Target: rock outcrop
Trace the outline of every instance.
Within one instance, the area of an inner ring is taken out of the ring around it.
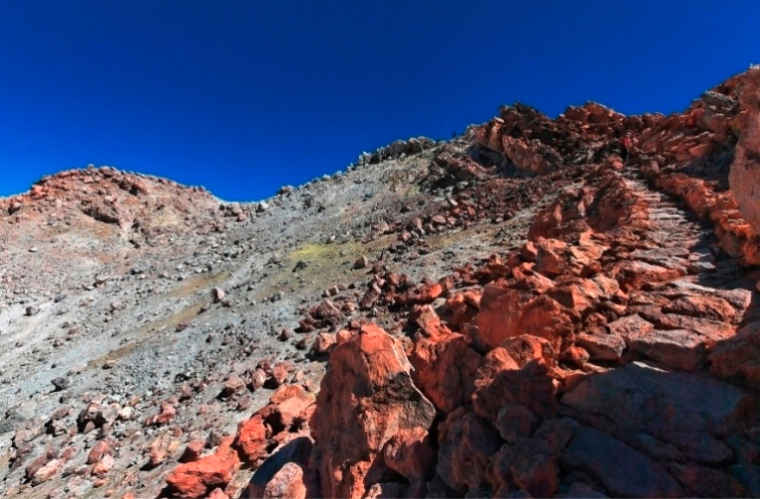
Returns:
[[[746,72],[736,90],[740,108],[739,114],[735,119],[740,122],[740,131],[729,176],[731,191],[739,207],[741,214],[751,227],[754,235],[760,235],[760,211],[757,200],[757,193],[760,186],[760,67],[755,67]]]
[[[359,332],[339,343],[330,355],[330,369],[323,380],[311,426],[313,436],[316,442],[312,459],[318,472],[323,496],[362,498],[372,484],[387,481],[393,470],[409,479],[421,479],[416,458],[426,453],[426,434],[432,424],[435,413],[434,407],[413,384],[409,364],[401,344],[375,325],[364,325]]]

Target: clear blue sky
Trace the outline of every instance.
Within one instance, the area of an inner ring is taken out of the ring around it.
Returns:
[[[253,200],[272,195],[281,184],[297,184],[344,168],[363,150],[370,150],[400,138],[423,135],[441,139],[494,115],[501,104],[522,101],[554,116],[568,105],[594,99],[625,113],[680,111],[703,91],[760,60],[760,3],[755,0],[722,2],[660,0],[512,1],[380,0],[310,1],[72,0],[0,1],[0,196],[24,191],[41,175],[93,163],[168,177],[187,184],[202,185],[227,200]]]

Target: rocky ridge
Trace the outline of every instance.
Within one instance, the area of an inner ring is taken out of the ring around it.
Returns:
[[[624,116],[594,102],[570,109],[553,120],[524,105],[505,106],[493,120],[448,143],[417,142],[385,148],[342,173],[257,204],[225,204],[203,192],[109,169],[70,172],[46,179],[27,195],[0,201],[7,238],[1,257],[8,261],[0,339],[8,369],[1,380],[0,465],[5,465],[5,496],[216,497],[449,497],[760,496],[760,384],[757,295],[756,176],[760,69],[753,68],[705,93],[681,114]],[[628,132],[637,140],[626,163],[620,159],[620,139]],[[67,270],[60,262],[78,246],[80,252]],[[162,218],[161,210],[184,216]]]

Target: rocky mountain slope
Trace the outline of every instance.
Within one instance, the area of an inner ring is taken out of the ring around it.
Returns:
[[[28,193],[0,200],[0,472],[2,497],[466,497],[760,496],[760,315],[757,308],[760,216],[754,191],[760,186],[760,68],[736,76],[699,97],[683,114],[624,116],[595,103],[570,108],[555,121],[522,104],[501,108],[499,116],[448,143],[412,138],[363,156],[346,171],[297,188],[283,187],[274,198],[258,203],[225,203],[199,188],[104,167],[65,172],[40,180]],[[629,132],[636,141],[626,162],[621,159],[621,138]]]

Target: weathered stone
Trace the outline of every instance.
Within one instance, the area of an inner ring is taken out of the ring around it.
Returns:
[[[586,378],[573,390],[565,394],[561,400],[563,410],[586,422],[620,434],[634,435],[640,432],[645,432],[667,442],[669,437],[678,436],[678,442],[671,442],[676,445],[682,440],[681,432],[692,433],[696,439],[699,433],[707,433],[719,438],[724,437],[738,428],[756,425],[758,414],[748,408],[757,406],[760,402],[757,396],[736,387],[708,377],[690,375],[685,373],[664,371],[638,363],[631,363],[624,367]]]
[[[429,435],[422,427],[409,430],[402,430],[388,440],[383,449],[384,462],[390,468],[403,476],[412,483],[427,480],[431,478],[434,470],[435,456],[429,441]]]
[[[754,234],[760,234],[760,210],[757,203],[756,191],[760,182],[760,68],[752,68],[745,74],[739,95],[739,103],[746,118],[740,134],[729,176],[729,183],[732,193],[738,204],[743,217],[751,226]]]
[[[676,463],[669,467],[671,474],[682,484],[687,495],[693,497],[716,498],[722,498],[743,497],[747,496],[747,491],[740,480],[730,475],[714,469],[703,467],[693,464],[680,464]]]
[[[232,438],[228,436],[214,454],[193,462],[180,464],[166,479],[172,494],[179,498],[188,499],[200,498],[210,493],[214,488],[226,486],[230,481],[239,462],[237,453],[231,448]]]
[[[614,495],[629,497],[682,497],[684,493],[679,484],[671,477],[663,466],[649,459],[643,454],[631,448],[622,442],[600,431],[586,427],[582,427],[577,430],[573,439],[560,457],[562,466],[567,469],[581,471],[590,475]]]
[[[485,364],[479,371],[476,383],[477,389],[473,396],[473,405],[475,412],[489,421],[497,421],[499,411],[506,403],[514,403],[522,405],[531,411],[536,417],[543,418],[552,417],[556,410],[555,387],[544,364],[534,361],[529,363],[519,369],[504,349],[496,349],[487,356]],[[512,367],[497,358],[502,354],[512,361]]]
[[[537,423],[536,417],[525,407],[521,405],[512,403],[507,403],[499,410],[495,426],[502,438],[509,444],[516,444],[518,440],[530,437]]]
[[[570,333],[572,329],[570,319],[557,302],[547,296],[542,296],[532,299],[516,290],[489,285],[484,290],[480,303],[480,311],[476,319],[478,340],[488,347],[494,348],[507,338],[524,334],[535,336],[548,340],[558,352],[563,337]]]
[[[415,338],[414,346],[409,358],[414,368],[412,376],[417,385],[439,410],[449,412],[468,401],[474,390],[475,373],[481,361],[481,356],[470,347],[464,336],[450,331],[441,321],[431,306],[424,306],[416,311],[415,320],[422,330]]]
[[[333,350],[317,401],[317,408],[310,424],[316,444],[312,455],[320,477],[322,494],[326,496],[361,497],[374,475],[365,474],[374,466],[380,474],[383,466],[376,459],[386,443],[400,431],[419,429],[427,430],[432,423],[435,412],[433,405],[414,387],[409,371],[410,366],[400,344],[377,326],[365,325],[358,334],[342,342]]]
[[[440,443],[436,471],[448,486],[457,491],[465,491],[473,489],[485,482],[485,473],[490,459],[499,449],[501,443],[498,433],[483,419],[475,414],[470,412],[455,420],[446,433],[444,440]]]
[[[526,491],[530,497],[552,497],[556,492],[558,481],[558,469],[557,456],[552,454],[552,449],[544,440],[529,438],[522,441],[516,445],[504,444],[493,458],[486,474],[489,482],[494,490],[505,489],[516,489]]]
[[[268,440],[271,435],[269,431],[266,427],[261,416],[257,414],[252,417],[247,421],[240,423],[238,427],[238,433],[233,445],[248,462],[252,466],[265,457],[267,453]]]

